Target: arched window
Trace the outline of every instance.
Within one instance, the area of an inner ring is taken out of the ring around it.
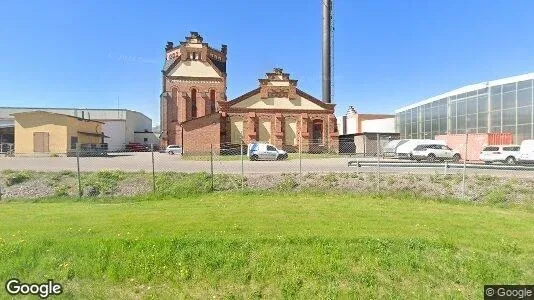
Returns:
[[[191,92],[191,112],[192,118],[196,118],[197,116],[197,110],[196,97],[197,91],[196,89],[192,89]]]
[[[216,110],[215,92],[215,90],[212,89],[210,92],[210,97],[211,109],[211,113],[214,113]]]

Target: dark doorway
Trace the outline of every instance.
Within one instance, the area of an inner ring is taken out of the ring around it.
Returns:
[[[313,123],[312,135],[313,143],[320,144],[324,143],[323,142],[323,124],[321,120],[314,120]]]

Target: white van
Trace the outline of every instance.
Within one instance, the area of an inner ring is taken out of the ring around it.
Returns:
[[[417,146],[422,145],[431,145],[429,144],[438,145],[443,145],[447,146],[446,141],[441,140],[423,139],[411,139],[396,148],[396,157],[401,158],[411,158],[412,152]]]
[[[382,153],[385,157],[392,157],[396,155],[396,149],[401,145],[409,141],[410,140],[402,139],[400,140],[393,140],[387,143],[384,147]]]
[[[519,157],[519,162],[522,163],[534,163],[534,140],[523,140],[520,146]]]

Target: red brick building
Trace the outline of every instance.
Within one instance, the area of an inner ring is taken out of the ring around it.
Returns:
[[[197,32],[193,33],[177,46],[168,41],[166,48],[166,59],[163,71],[163,92],[161,96],[162,147],[173,144],[183,145],[185,153],[208,151],[212,145],[217,149],[223,145],[247,143],[253,140],[268,142],[285,149],[296,150],[302,142],[303,151],[308,151],[310,142],[320,148],[336,149],[338,135],[336,120],[334,114],[334,104],[327,104],[298,89],[296,80],[290,78],[289,74],[278,68],[266,74],[266,78],[259,80],[259,87],[232,100],[226,99],[226,60],[227,48],[225,44],[218,50],[210,47]]]

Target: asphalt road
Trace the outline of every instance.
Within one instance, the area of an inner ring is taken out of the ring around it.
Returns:
[[[242,165],[241,160],[215,160],[213,164],[214,173],[229,173],[240,174],[242,169],[247,174],[271,174],[307,172],[377,172],[379,168],[375,166],[363,167],[348,167],[348,162],[356,160],[363,161],[374,161],[374,158],[339,157],[339,158],[310,159],[278,161],[252,161],[244,160]],[[130,172],[143,170],[147,172],[152,172],[152,160],[151,153],[123,153],[106,157],[80,157],[80,171],[119,170]],[[0,169],[45,171],[77,170],[77,157],[0,157]],[[177,172],[210,172],[211,166],[210,161],[195,161],[183,159],[179,156],[162,153],[154,153],[155,168],[156,172],[172,171]],[[400,167],[381,167],[380,172],[385,173],[403,173],[426,174],[461,173],[463,169],[445,169],[443,164],[436,164],[435,168],[426,168],[416,167],[412,168]],[[477,174],[522,177],[534,177],[534,171],[498,170],[483,170],[467,169],[466,174]],[[395,160],[381,160],[385,161],[397,161]]]

